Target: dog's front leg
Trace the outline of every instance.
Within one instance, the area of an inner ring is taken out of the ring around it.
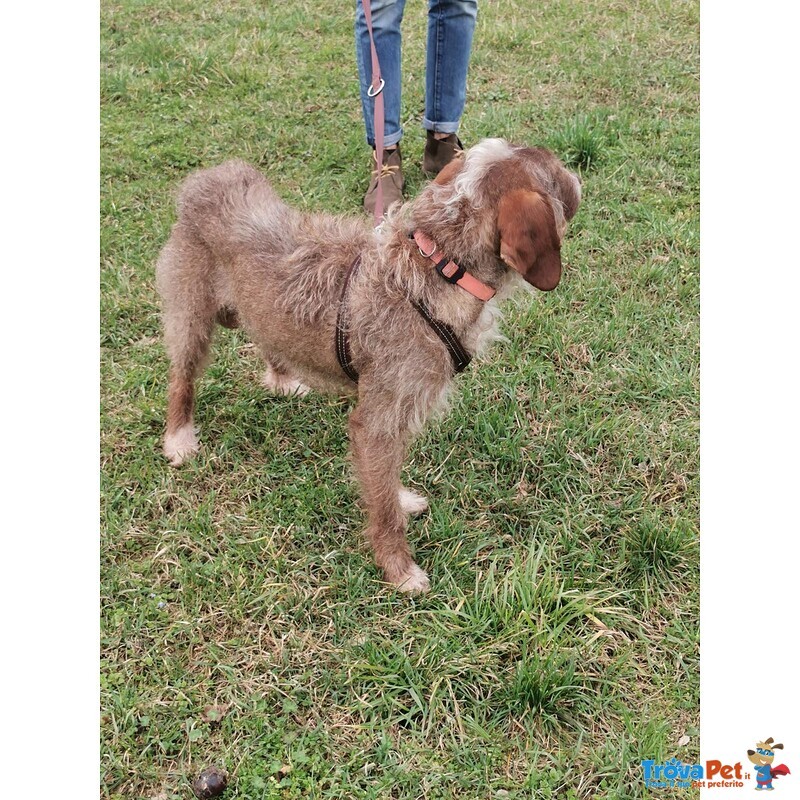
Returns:
[[[426,573],[414,562],[406,536],[407,510],[401,505],[401,492],[400,473],[409,437],[408,431],[397,426],[392,414],[371,403],[368,398],[362,400],[350,418],[349,427],[353,459],[368,517],[366,533],[374,552],[375,561],[383,571],[385,579],[402,591],[415,593],[427,591],[430,585]]]

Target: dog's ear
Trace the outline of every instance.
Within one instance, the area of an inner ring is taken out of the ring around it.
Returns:
[[[567,221],[571,220],[577,211],[580,204],[582,191],[580,178],[573,173],[563,170],[558,179],[563,202],[564,214]]]
[[[443,167],[434,179],[434,183],[443,184],[450,182],[460,171],[463,167],[464,163],[463,157],[456,157]]]
[[[560,252],[560,241],[556,226],[555,214],[548,198],[539,192],[523,190],[513,190],[503,195],[499,204],[497,225],[500,239],[500,255],[503,261],[521,274],[527,281],[540,290],[547,291],[554,289],[560,281],[562,266]]]

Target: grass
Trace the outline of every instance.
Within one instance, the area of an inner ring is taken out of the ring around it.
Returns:
[[[181,470],[169,469],[159,452],[165,408],[165,363],[152,265],[174,219],[173,196],[180,179],[192,170],[237,155],[261,166],[284,198],[301,208],[353,213],[359,208],[368,164],[357,99],[350,10],[332,2],[248,5],[202,0],[109,0],[102,8],[102,732],[102,797],[191,798],[190,780],[213,763],[232,774],[228,798],[633,798],[643,796],[640,760],[698,757],[698,348],[699,240],[698,3],[644,0],[631,4],[562,0],[539,7],[511,0],[481,6],[461,138],[468,143],[488,135],[550,146],[582,172],[585,199],[565,242],[566,277],[556,292],[512,305],[504,328],[510,340],[461,377],[452,413],[425,433],[412,452],[405,480],[431,497],[432,509],[409,530],[420,562],[432,575],[432,594],[412,600],[384,588],[359,535],[361,523],[346,457],[346,401],[331,397],[274,398],[258,387],[258,358],[240,331],[221,331],[197,400],[203,454]],[[420,187],[424,4],[408,4],[405,24],[404,147],[409,193]]]

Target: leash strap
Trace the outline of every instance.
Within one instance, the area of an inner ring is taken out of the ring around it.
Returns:
[[[361,258],[359,254],[353,261],[346,274],[339,305],[337,316],[335,340],[335,348],[338,361],[343,371],[354,383],[358,383],[359,376],[352,363],[352,354],[349,341],[348,327],[347,298],[351,279],[360,264]]]
[[[370,42],[372,69],[372,79],[371,84],[367,92],[368,96],[374,99],[373,112],[373,127],[375,142],[375,153],[378,178],[375,197],[376,201],[374,212],[374,223],[376,228],[383,222],[383,192],[380,177],[383,166],[384,136],[385,128],[384,100],[383,91],[386,82],[382,77],[374,37],[370,0],[362,0],[362,6],[368,31]]]

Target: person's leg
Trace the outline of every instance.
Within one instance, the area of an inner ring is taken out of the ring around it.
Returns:
[[[400,26],[403,16],[405,0],[373,0],[370,4],[372,16],[374,38],[382,75],[385,81],[384,95],[385,119],[384,147],[391,147],[397,144],[403,136],[400,123],[401,103],[401,35]],[[360,91],[367,141],[374,148],[373,100],[367,94],[372,78],[370,40],[361,0],[356,0],[356,19],[355,24],[356,52],[360,83]]]
[[[384,116],[383,163],[378,165],[373,151],[373,166],[370,183],[364,198],[364,209],[367,214],[374,214],[377,200],[377,188],[380,181],[384,212],[391,204],[403,200],[404,182],[399,144],[403,132],[400,124],[401,102],[401,25],[406,0],[371,0],[370,5],[374,40],[382,77],[385,82],[383,90]],[[374,107],[375,101],[368,93],[372,80],[372,59],[369,33],[361,0],[356,0],[356,51],[360,82],[360,90],[367,141],[374,149],[375,145]]]
[[[477,13],[477,0],[429,0],[426,76],[426,99],[423,126],[428,133],[422,168],[427,172],[435,174],[449,162],[460,149],[461,144],[456,134],[462,117],[466,96],[466,80]]]

